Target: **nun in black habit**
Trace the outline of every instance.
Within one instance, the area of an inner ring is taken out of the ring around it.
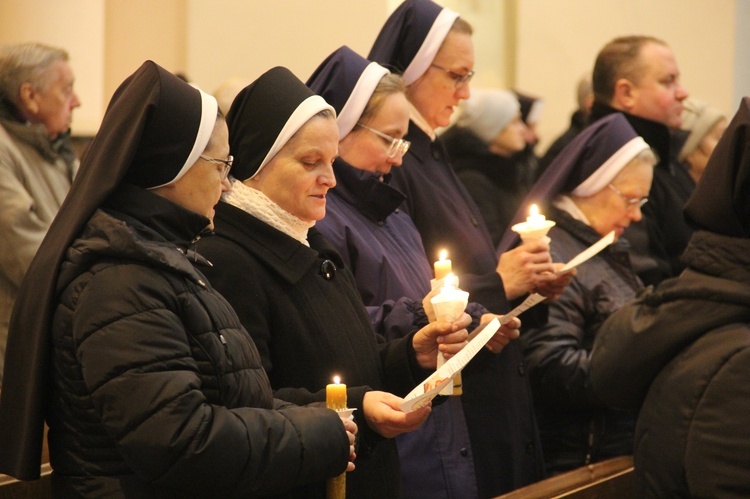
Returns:
[[[620,239],[577,268],[575,276],[557,300],[549,304],[549,318],[545,325],[526,329],[520,338],[532,387],[547,473],[554,474],[620,455],[630,454],[632,449],[635,412],[613,409],[592,393],[589,375],[592,346],[602,322],[612,313],[635,297],[644,288],[629,262],[627,241]],[[569,143],[553,161],[534,187],[516,217],[516,221],[525,216],[531,203],[538,203],[543,213],[557,224],[549,231],[553,258],[567,262],[612,231],[618,239],[630,223],[641,219],[640,207],[646,202],[652,179],[655,156],[642,137],[638,136],[622,114],[615,113],[591,125]]]
[[[26,480],[38,477],[44,420],[48,422],[53,494],[57,497],[253,497],[280,492],[296,485],[335,476],[350,466],[352,436],[335,413],[323,408],[299,408],[274,399],[257,350],[231,307],[194,266],[207,262],[193,250],[195,242],[212,224],[213,206],[229,185],[226,175],[231,165],[225,121],[218,115],[216,100],[149,61],[122,83],[112,98],[99,131],[86,154],[74,184],[27,274],[12,316],[0,411],[0,471]]]
[[[333,108],[286,69],[279,66],[268,71],[239,93],[228,114],[231,153],[236,158],[232,172],[236,180],[230,193],[225,194],[216,209],[216,236],[203,239],[197,246],[215,265],[205,271],[213,284],[227,297],[257,344],[276,397],[299,404],[325,401],[325,387],[337,374],[347,386],[347,399],[360,429],[355,471],[346,475],[347,496],[359,498],[395,498],[400,496],[400,468],[393,436],[418,428],[428,416],[429,407],[405,415],[398,407],[404,396],[436,367],[437,335],[446,341],[439,348],[454,353],[465,345],[470,317],[466,314],[455,323],[436,322],[389,342],[375,333],[352,274],[340,255],[313,224],[325,216],[328,190],[336,185],[332,165],[338,154],[339,133]],[[292,497],[323,497],[324,484],[295,490]]]

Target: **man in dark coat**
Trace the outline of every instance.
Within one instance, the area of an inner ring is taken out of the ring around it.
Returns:
[[[689,95],[679,82],[680,73],[672,50],[661,40],[647,36],[629,36],[615,39],[602,48],[596,59],[592,77],[595,99],[589,119],[590,124],[609,113],[622,112],[636,131],[656,152],[659,158],[647,205],[643,208],[644,221],[631,226],[624,236],[632,245],[631,255],[634,267],[645,284],[656,284],[665,278],[677,275],[684,268],[679,259],[692,233],[683,218],[682,209],[693,187],[687,170],[676,162],[678,150],[673,147],[672,131],[680,127],[683,108],[682,101]]]
[[[711,156],[705,172],[685,208],[686,217],[695,230],[683,257],[687,267],[679,277],[667,280],[613,314],[601,327],[592,351],[591,372],[594,393],[610,404],[624,408],[640,409],[635,438],[635,480],[637,497],[750,497],[750,306],[750,107],[750,98],[745,96],[737,113]]]

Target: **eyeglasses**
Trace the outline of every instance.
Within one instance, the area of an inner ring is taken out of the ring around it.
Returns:
[[[388,158],[393,158],[397,156],[403,156],[408,150],[411,144],[409,141],[392,137],[379,131],[360,123],[355,124],[377,135],[386,141],[389,145],[387,153]]]
[[[440,70],[448,74],[448,75],[454,82],[455,87],[457,88],[466,84],[471,80],[475,73],[474,71],[470,71],[464,74],[457,73],[451,70],[447,69],[435,64],[431,64],[431,66]]]
[[[204,160],[209,162],[223,164],[224,166],[221,173],[221,178],[222,180],[226,179],[229,172],[232,166],[233,162],[233,156],[230,154],[226,160],[223,159],[213,158],[201,155],[200,158]]]
[[[648,197],[632,198],[625,195],[613,185],[611,183],[607,186],[612,190],[626,202],[626,208],[628,209],[636,206],[639,208],[643,207],[648,201]]]

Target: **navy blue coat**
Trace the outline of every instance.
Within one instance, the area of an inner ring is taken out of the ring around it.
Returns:
[[[337,249],[354,274],[357,288],[371,314],[375,327],[390,339],[399,338],[427,323],[420,299],[429,292],[432,269],[426,258],[420,236],[410,217],[397,207],[403,202],[403,194],[379,179],[379,175],[354,168],[338,158],[334,164],[337,186],[328,193],[326,217],[315,225]],[[445,402],[435,406],[428,420],[417,430],[397,437],[405,498],[477,498],[477,492],[471,445],[460,398],[448,397]],[[471,307],[472,316],[480,317],[485,308],[473,303]]]
[[[406,139],[412,143],[401,167],[393,171],[391,183],[407,196],[402,208],[410,214],[421,236],[429,261],[436,260],[439,248],[447,248],[462,289],[470,292],[470,300],[480,303],[494,313],[503,313],[509,310],[501,278],[496,272],[497,258],[491,239],[478,210],[452,169],[445,150],[439,139],[434,142],[412,121]],[[498,356],[487,353],[486,361],[475,359],[472,363],[482,369],[466,369],[463,376],[464,392],[461,397],[470,434],[478,480],[479,497],[491,497],[539,480],[543,475],[543,465],[531,394],[520,345],[512,341]]]

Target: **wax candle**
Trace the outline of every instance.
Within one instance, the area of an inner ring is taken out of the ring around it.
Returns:
[[[523,241],[527,241],[545,239],[549,244],[550,240],[546,233],[555,225],[555,221],[547,220],[544,215],[540,213],[536,204],[532,204],[529,210],[529,214],[525,222],[518,223],[512,226],[512,230],[518,233]]]
[[[346,385],[340,382],[340,376],[334,376],[334,383],[326,385],[326,406],[331,409],[338,410],[347,409],[347,398]]]
[[[545,226],[546,219],[544,215],[540,213],[537,204],[532,204],[529,211],[529,215],[526,220],[527,225],[529,230],[534,230]]]
[[[439,260],[434,263],[434,269],[435,279],[442,279],[447,275],[452,272],[452,263],[450,259],[447,259],[447,250],[441,250],[439,254]]]
[[[449,273],[445,277],[439,293],[432,297],[431,301],[436,318],[443,321],[452,322],[458,319],[464,311],[467,305],[469,293],[458,288],[458,279],[453,273]],[[441,395],[462,395],[462,382],[461,375],[459,372],[452,382],[447,385],[440,392]],[[438,352],[437,361],[437,367],[440,368],[446,361],[442,353]]]

